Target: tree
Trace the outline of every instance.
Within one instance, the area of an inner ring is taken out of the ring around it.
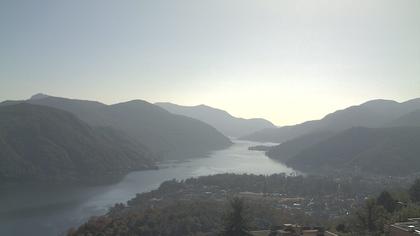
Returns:
[[[420,179],[416,179],[413,185],[410,187],[409,192],[410,197],[413,202],[420,202]]]
[[[224,224],[224,229],[222,233],[223,236],[247,236],[251,235],[248,231],[249,227],[248,225],[248,221],[245,216],[245,209],[244,202],[241,198],[235,197],[230,202],[230,211],[227,213]]]
[[[384,234],[384,227],[386,223],[387,219],[387,215],[384,208],[381,206],[377,205],[375,199],[368,199],[363,207],[356,212],[355,217],[356,215],[355,222],[355,228],[358,233],[363,235],[365,234],[373,236],[380,235]]]
[[[345,224],[343,223],[341,223],[336,226],[336,231],[338,232],[345,233],[347,232],[347,228]]]
[[[391,195],[388,191],[383,191],[378,197],[376,200],[377,204],[384,207],[389,213],[393,213],[396,210],[397,206],[397,202]]]

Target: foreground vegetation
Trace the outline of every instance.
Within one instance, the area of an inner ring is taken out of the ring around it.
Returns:
[[[387,224],[420,214],[417,203],[420,198],[420,181],[409,191],[397,188],[402,184],[397,181],[384,181],[380,184],[372,180],[365,180],[354,178],[344,178],[289,176],[278,174],[269,176],[223,174],[189,179],[182,181],[173,180],[165,182],[157,189],[147,193],[139,194],[125,204],[117,204],[105,215],[93,218],[77,229],[70,230],[68,235],[175,235],[218,235],[229,230],[229,226],[238,220],[245,222],[243,231],[267,229],[273,226],[289,223],[314,226],[323,226],[331,230],[350,235],[380,235],[385,233]],[[387,192],[380,194],[384,187],[393,190],[391,194]],[[231,212],[236,208],[241,212],[239,216]],[[237,198],[242,199],[243,203],[237,203]]]
[[[406,221],[410,218],[416,218],[420,216],[420,178],[414,182],[414,184],[407,190],[389,192],[385,190],[375,198],[370,198],[366,200],[363,206],[352,212],[352,214],[346,217],[343,217],[336,222],[335,230],[342,235],[372,235],[374,236],[387,235],[388,231],[388,227],[391,223]]]

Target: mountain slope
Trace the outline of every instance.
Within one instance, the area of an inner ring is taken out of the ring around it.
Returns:
[[[309,147],[301,151],[293,157],[286,161],[286,164],[292,167],[305,172],[323,172],[346,171],[346,170],[373,174],[402,176],[417,172],[420,172],[420,127],[369,128],[358,127],[343,131],[327,139]]]
[[[400,103],[388,100],[372,100],[357,106],[353,106],[327,115],[323,119],[311,121],[296,125],[264,130],[242,137],[242,139],[256,141],[273,142],[277,142],[279,143],[296,138],[300,136],[314,132],[325,131],[331,131],[338,132],[353,127],[361,126],[374,128],[383,126],[388,123],[410,112],[420,109],[420,99],[415,99]]]
[[[274,128],[275,126],[270,122],[264,119],[257,118],[253,119],[248,119],[238,118],[231,115],[225,111],[207,106],[203,105],[193,106],[182,106],[170,103],[155,103],[159,106],[172,113],[187,116],[196,119],[200,120],[214,127],[227,136],[235,137],[239,137],[267,128]]]
[[[208,124],[191,118],[173,114],[157,106],[144,101],[138,100],[111,105],[106,105],[98,102],[52,97],[27,100],[31,103],[48,106],[65,110],[74,114],[82,120],[94,126],[109,126],[117,130],[122,131],[138,142],[144,144],[160,157],[171,159],[176,159],[187,158],[200,155],[210,151],[225,148],[231,144],[230,140]]]
[[[416,127],[420,127],[420,110],[416,110],[416,111],[411,112],[396,119],[385,125],[389,127],[403,126],[407,126],[407,127],[411,126]]]
[[[71,114],[67,112],[49,107],[20,103],[21,104],[0,106],[0,180],[4,181],[23,180],[74,181],[85,180],[89,178],[104,178],[108,176],[112,177],[124,174],[132,170],[149,168],[153,166],[153,155],[144,147],[127,139],[116,131],[106,128],[94,128],[81,121]]]
[[[276,146],[269,149],[266,153],[268,157],[278,160],[282,162],[286,162],[298,154],[302,151],[323,141],[333,136],[336,133],[330,132],[325,131],[323,132],[316,132],[304,135],[294,139],[286,141]]]

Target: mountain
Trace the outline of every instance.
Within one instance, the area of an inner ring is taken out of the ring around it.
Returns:
[[[329,131],[338,132],[349,128],[361,126],[362,127],[366,127],[375,128],[383,126],[404,115],[420,109],[420,98],[400,103],[389,100],[372,100],[357,106],[354,106],[329,114],[320,120],[309,121],[301,124],[296,125],[258,131],[252,134],[241,137],[241,139],[256,141],[273,142],[277,142],[279,143],[296,138],[300,136],[314,132]]]
[[[231,115],[228,112],[218,109],[204,105],[192,106],[183,106],[170,103],[155,103],[159,106],[172,113],[187,116],[196,119],[200,120],[214,127],[227,136],[234,137],[240,137],[263,129],[268,128],[276,128],[270,121],[263,119],[259,118],[249,119],[238,118]]]
[[[45,98],[50,97],[48,95],[41,93],[37,93],[39,94],[36,94],[32,96],[31,96],[30,100],[42,99]]]
[[[420,172],[420,127],[403,127],[381,128],[375,128],[355,127],[340,132],[322,141],[309,146],[284,162],[289,166],[301,171],[309,173],[326,173],[338,171],[345,171],[360,172],[372,174],[402,176]]]
[[[56,108],[68,111],[75,115],[80,119],[93,126],[109,126],[116,130],[122,131],[135,141],[143,144],[160,157],[168,159],[181,159],[204,155],[209,151],[226,148],[231,144],[230,140],[214,128],[207,124],[198,120],[183,116],[173,114],[157,106],[141,100],[135,100],[127,102],[110,105],[106,105],[98,102],[54,97],[49,96],[44,98],[32,99],[26,101],[32,104],[42,105]]]
[[[0,181],[25,181],[29,180],[64,181],[75,181],[120,176],[134,170],[144,169],[153,167],[153,161],[154,157],[148,149],[138,143],[129,140],[119,132],[109,128],[97,127],[92,127],[68,112],[54,108],[23,103],[0,106]]]
[[[282,162],[286,162],[298,154],[302,151],[331,137],[336,133],[326,131],[322,132],[317,132],[306,134],[294,139],[286,141],[276,146],[270,148],[265,154],[269,157],[278,160]]]
[[[410,127],[408,126],[420,127],[420,110],[416,110],[416,111],[411,112],[400,117],[385,125],[390,127],[401,126],[405,126]]]

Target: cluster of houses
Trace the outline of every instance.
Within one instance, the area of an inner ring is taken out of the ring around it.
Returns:
[[[275,227],[270,230],[262,230],[249,232],[254,236],[339,236],[337,234],[327,231],[322,227],[314,227],[302,226],[294,224],[283,224],[283,225]],[[395,223],[389,226],[389,236],[420,236],[420,218],[410,218],[408,221]]]
[[[338,235],[328,231],[327,231],[322,227],[313,227],[303,226],[292,224],[286,224],[279,226],[275,227],[270,230],[265,230],[255,231],[249,232],[254,236],[336,236]]]

